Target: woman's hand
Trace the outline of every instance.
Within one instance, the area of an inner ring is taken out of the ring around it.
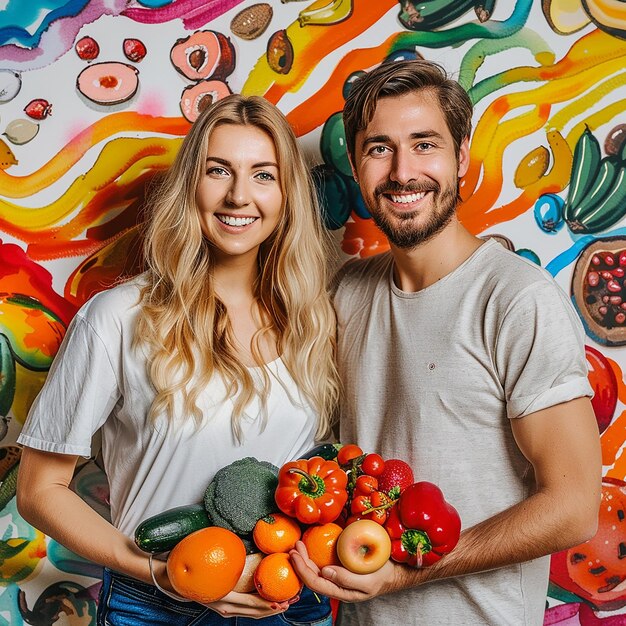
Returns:
[[[290,552],[290,558],[296,572],[306,586],[315,592],[346,602],[360,602],[391,591],[395,590],[396,572],[397,566],[388,560],[382,568],[371,574],[355,574],[342,567],[334,566],[324,567],[321,571],[309,558],[306,548],[302,542],[298,541],[295,549]]]
[[[281,602],[271,602],[264,599],[256,593],[245,593],[231,592],[220,600],[207,605],[207,606],[225,618],[230,617],[241,616],[254,619],[258,619],[281,613],[288,609],[290,605],[300,599],[297,597],[289,601]]]

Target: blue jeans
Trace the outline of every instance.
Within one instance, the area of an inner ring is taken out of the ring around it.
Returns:
[[[153,586],[105,568],[103,574],[103,581],[100,593],[97,615],[97,626],[227,626],[254,626],[258,624],[265,626],[332,626],[331,608],[327,597],[317,596],[305,587],[301,593],[300,600],[284,613],[261,619],[255,619],[240,617],[224,618],[214,611],[200,604],[193,602],[179,602],[166,596]]]

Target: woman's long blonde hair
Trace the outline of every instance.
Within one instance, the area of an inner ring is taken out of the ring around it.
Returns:
[[[242,439],[241,419],[246,406],[258,395],[264,407],[269,387],[269,375],[260,354],[259,339],[268,332],[275,335],[280,356],[300,390],[319,414],[318,439],[329,434],[339,395],[339,384],[335,361],[335,316],[327,292],[327,267],[330,248],[306,165],[291,127],[280,111],[263,98],[232,95],[214,104],[200,115],[185,138],[172,166],[152,196],[151,217],[146,228],[145,251],[147,284],[142,288],[140,309],[135,334],[135,345],[147,346],[149,355],[148,373],[156,392],[149,418],[165,413],[173,423],[182,417],[175,414],[175,397],[180,393],[183,414],[201,424],[204,418],[197,402],[199,395],[214,375],[220,375],[234,404],[232,427],[237,441]],[[262,371],[263,384],[259,386],[237,355],[232,327],[225,307],[215,293],[213,277],[214,254],[209,240],[203,235],[196,199],[196,190],[206,170],[208,138],[217,125],[249,125],[263,130],[273,139],[277,155],[283,199],[283,214],[273,234],[261,245],[258,258],[259,272],[255,286],[255,296],[262,326],[252,340],[252,354]]]

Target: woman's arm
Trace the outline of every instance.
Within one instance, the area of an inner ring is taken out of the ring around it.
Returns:
[[[136,579],[152,584],[148,555],[140,550],[132,541],[102,517],[69,488],[78,456],[46,452],[26,447],[22,453],[18,477],[17,494],[18,511],[26,521],[80,556]],[[243,615],[258,618],[280,613],[289,607],[288,603],[269,603],[256,594],[241,594],[232,592],[221,600],[208,606],[222,615]],[[154,559],[153,564],[156,581],[165,589],[174,592],[166,571],[166,563]]]
[[[145,582],[152,583],[149,566],[148,555],[140,551],[132,541],[102,517],[68,487],[73,476],[78,456],[46,452],[24,447],[21,457],[17,488],[17,507],[23,518],[37,528],[80,556]],[[157,581],[167,589],[172,590],[165,572],[165,563],[156,561],[154,565]]]

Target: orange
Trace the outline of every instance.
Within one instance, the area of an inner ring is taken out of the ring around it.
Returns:
[[[263,558],[257,567],[254,574],[254,581],[257,592],[264,598],[269,601],[278,602],[283,602],[291,599],[298,595],[302,588],[302,583],[292,566],[289,557],[288,553],[273,553]]]
[[[170,552],[167,562],[167,571],[170,582],[177,593],[186,598],[202,603],[209,603],[218,600],[233,590],[243,571],[246,559],[246,549],[241,539],[235,533],[220,527],[211,526],[194,532],[182,539]]]
[[[336,545],[337,540],[343,529],[337,524],[331,522],[321,525],[310,526],[304,533],[302,540],[305,545],[310,558],[320,569],[325,566],[332,565],[341,565],[337,555]]]
[[[287,552],[295,547],[295,543],[301,538],[301,529],[297,522],[293,519],[282,513],[273,513],[257,521],[253,530],[253,538],[256,545],[263,553],[270,554],[280,552]]]

